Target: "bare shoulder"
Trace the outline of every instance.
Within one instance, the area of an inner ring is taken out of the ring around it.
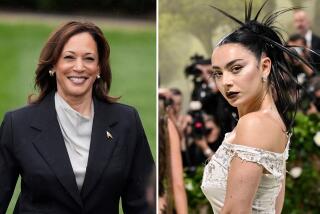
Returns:
[[[284,132],[278,122],[267,113],[261,112],[253,112],[248,114],[247,114],[240,118],[237,125],[236,130],[236,134],[233,143],[252,147],[270,151],[273,152],[282,153],[286,145],[286,138]]]

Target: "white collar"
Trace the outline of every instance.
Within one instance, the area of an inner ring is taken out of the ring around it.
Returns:
[[[307,44],[308,47],[311,47],[312,33],[313,32],[309,29],[305,35],[305,37]]]
[[[80,113],[72,108],[58,93],[57,91],[55,94],[56,107],[60,107],[61,108],[65,111],[72,115],[73,115],[73,117],[79,118],[85,120],[89,120],[93,117],[94,113],[94,106],[92,101],[91,108],[91,117],[85,116]]]

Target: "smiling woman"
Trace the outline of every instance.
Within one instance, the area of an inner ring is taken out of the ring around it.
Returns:
[[[111,84],[111,71],[109,63],[110,52],[110,48],[108,43],[103,35],[102,31],[96,26],[89,23],[69,22],[63,26],[52,35],[47,42],[41,53],[39,61],[39,65],[36,71],[36,86],[40,88],[40,92],[39,97],[35,100],[30,99],[30,103],[40,102],[46,94],[53,88],[57,90],[60,96],[69,96],[64,93],[72,88],[66,83],[81,84],[80,77],[84,80],[88,79],[90,81],[84,81],[85,85],[81,85],[83,92],[92,92],[101,99],[112,102],[117,100],[108,95]],[[53,76],[57,72],[57,78],[48,78],[49,76]],[[81,74],[84,76],[78,75],[74,74]],[[68,82],[64,80],[68,78]]]
[[[115,98],[109,96],[111,81],[111,71],[109,63],[110,48],[101,30],[93,23],[68,22],[54,32],[45,45],[41,53],[36,73],[35,85],[39,90],[39,96],[30,96],[28,106],[7,113],[1,126],[0,135],[0,213],[5,213],[13,193],[18,176],[21,175],[21,192],[14,211],[21,214],[26,213],[118,213],[118,205],[121,197],[124,213],[150,213],[152,206],[148,203],[147,192],[147,183],[154,167],[154,163],[142,125],[136,110],[129,106],[117,103]]]
[[[97,48],[95,42],[90,34],[85,32],[73,36],[69,40],[65,45],[60,56],[56,65],[52,68],[52,72],[56,72],[57,86],[57,90],[60,95],[66,100],[70,97],[69,99],[80,96],[90,97],[92,92],[92,88],[95,81],[100,78],[100,74],[98,62],[98,53]],[[77,44],[83,44],[80,46]]]

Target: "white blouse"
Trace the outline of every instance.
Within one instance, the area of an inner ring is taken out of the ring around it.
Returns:
[[[228,142],[228,138],[230,137],[230,133],[227,133],[224,140],[219,148],[205,167],[203,177],[201,188],[211,205],[214,213],[219,214],[223,206],[226,193],[228,170],[232,158],[236,156],[243,160],[257,163],[263,166],[270,174],[263,174],[254,199],[252,207],[252,213],[257,214],[255,213],[271,214],[275,213],[276,198],[279,194],[286,171],[285,167],[285,163],[288,158],[288,153],[290,140],[290,136],[288,136],[288,142],[283,153],[277,153],[260,149],[232,143]]]
[[[64,140],[72,167],[74,172],[77,185],[80,191],[84,181],[87,165],[89,153],[91,137],[93,120],[94,114],[94,107],[92,101],[91,112],[91,117],[87,117],[83,116],[78,112],[73,109],[57,92],[55,95],[55,108],[57,113],[57,117]]]

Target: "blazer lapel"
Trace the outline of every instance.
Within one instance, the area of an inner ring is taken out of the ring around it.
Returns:
[[[34,139],[33,143],[39,152],[52,170],[55,174],[59,181],[71,196],[81,207],[83,206],[79,191],[76,182],[75,178],[71,164],[64,141],[57,118],[55,109],[54,98],[54,93],[51,93],[40,103],[33,122],[31,126],[41,131],[41,133]]]
[[[117,133],[115,133],[113,129],[117,122],[115,118],[115,115],[112,111],[110,104],[105,103],[98,100],[94,98],[94,111],[95,109],[92,131],[90,149],[87,167],[84,183],[81,191],[81,195],[83,199],[91,192],[101,177],[104,170],[109,162],[115,147],[117,140]]]

